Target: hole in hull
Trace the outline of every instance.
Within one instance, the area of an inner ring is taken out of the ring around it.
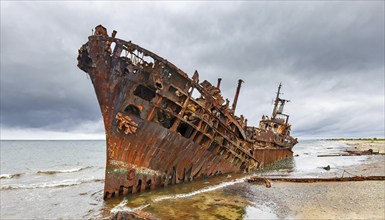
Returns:
[[[155,91],[154,91],[151,89],[142,85],[138,85],[135,91],[134,90],[134,95],[135,95],[145,100],[150,101],[155,97]]]
[[[119,189],[119,196],[123,195],[124,190],[124,186],[122,184]]]
[[[124,112],[134,115],[138,117],[140,117],[140,112],[139,108],[134,105],[128,105],[124,110]]]
[[[138,180],[137,191],[139,192],[141,188],[142,184],[142,180],[140,179]]]
[[[106,200],[108,198],[109,194],[109,192],[106,192],[104,195],[103,199]]]
[[[177,130],[180,134],[186,138],[190,138],[194,130],[195,129],[186,123],[182,122],[181,122]]]
[[[151,188],[151,184],[152,182],[150,178],[146,183],[146,189],[150,189]]]

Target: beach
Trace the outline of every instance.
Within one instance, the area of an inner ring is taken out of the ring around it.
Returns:
[[[385,200],[385,186],[384,181],[323,182],[305,183],[272,182],[271,188],[266,188],[263,184],[247,183],[243,181],[231,185],[232,181],[239,181],[240,176],[231,176],[221,182],[229,182],[228,186],[190,196],[182,192],[158,202],[157,199],[162,195],[151,195],[147,201],[146,207],[140,210],[153,218],[168,219],[186,218],[191,219],[385,219],[385,210],[383,204]],[[344,142],[336,141],[309,142],[304,146],[316,146],[312,148],[298,148],[298,157],[292,158],[279,162],[260,171],[258,175],[266,178],[273,177],[286,177],[291,178],[311,177],[315,178],[365,176],[385,176],[385,157],[381,155],[348,156],[332,157],[317,157],[317,155],[328,153],[332,154],[344,152],[352,147]],[[210,182],[217,186],[221,183],[214,178]],[[327,171],[320,165],[328,165],[332,168]],[[358,145],[359,149],[366,150],[365,145]],[[129,202],[123,204],[127,206]]]
[[[266,188],[264,184],[249,183],[245,181],[251,176],[297,178],[316,178],[366,176],[385,176],[385,155],[340,156],[318,157],[318,155],[334,155],[342,153],[353,147],[365,150],[366,144],[360,141],[358,146],[351,145],[356,142],[349,142],[330,140],[299,141],[294,150],[295,157],[289,158],[252,173],[232,173],[144,192],[103,201],[103,190],[105,154],[105,141],[1,141],[1,219],[23,219],[27,218],[54,219],[109,219],[120,211],[132,212],[150,219],[322,219],[384,219],[385,181],[295,183],[283,182],[271,182],[271,188]],[[330,170],[324,170],[325,166],[330,166]]]
[[[341,142],[347,144],[345,145],[351,146],[347,149],[352,150],[357,150],[366,151],[370,149],[371,149],[375,152],[379,152],[380,154],[384,154],[385,152],[385,140],[381,139],[381,140],[374,139],[368,140],[363,139],[365,140],[341,140]]]

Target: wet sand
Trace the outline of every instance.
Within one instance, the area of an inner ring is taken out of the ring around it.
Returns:
[[[349,173],[345,173],[345,175],[350,176],[354,175],[359,176],[385,176],[385,140],[344,140],[342,141],[338,141],[347,145],[346,150],[353,150],[366,151],[371,149],[375,152],[381,153],[377,155],[360,156],[356,156],[362,160],[364,164],[357,164],[349,166],[343,168]]]
[[[233,174],[226,177],[222,176],[195,181],[191,183],[184,184],[142,194],[121,204],[133,208],[143,206],[139,209],[148,216],[161,219],[385,219],[385,181],[329,182],[301,183],[279,182],[271,182],[271,188],[266,188],[264,184],[248,183],[242,180],[247,174]],[[330,157],[316,157],[320,154],[342,152],[353,146],[337,141],[307,142],[298,147],[298,157],[289,158],[257,172],[253,176],[298,178],[313,177],[318,178],[360,176],[385,176],[385,155],[344,156]],[[358,141],[358,147],[373,147],[372,143]],[[234,181],[237,183],[227,185],[223,187],[216,187],[221,184]],[[330,164],[331,170],[322,169]],[[202,190],[208,187],[213,190]],[[349,142],[353,144],[357,142]]]
[[[375,152],[379,152],[380,154],[384,154],[385,152],[385,140],[341,140],[340,142],[344,143],[349,146],[348,150],[357,150],[366,151],[370,149],[371,149]]]
[[[267,203],[268,207],[274,211],[278,218],[309,219],[385,219],[385,181],[364,181],[360,182],[331,182],[299,183],[273,182],[270,190],[261,186],[253,186],[250,190],[253,195],[249,198],[262,198],[256,200],[254,204],[263,204],[263,201],[272,201],[272,204]],[[369,156],[358,156],[363,163],[344,167],[339,170],[331,170],[321,176],[341,176],[341,169],[345,170],[344,176],[352,176],[352,174],[359,176],[385,176],[385,155],[371,155]],[[372,149],[376,152],[385,153],[385,141],[361,140],[350,140],[348,141],[341,141],[347,145],[347,150],[360,150],[365,151]]]
[[[270,189],[265,188],[261,186],[255,186],[250,189],[250,198],[254,198],[254,204],[264,204],[277,215],[278,218],[309,219],[385,219],[385,209],[384,205],[385,197],[385,186],[384,181],[365,181],[361,182],[345,182],[311,183],[273,183]],[[256,205],[256,208],[263,208],[263,206]],[[256,216],[249,216],[252,218],[260,218]],[[263,203],[266,201],[270,201],[270,203]]]
[[[237,184],[217,190],[206,193],[188,197],[182,200],[170,200],[165,202],[153,203],[143,210],[155,218],[164,219],[277,219],[385,219],[385,209],[384,205],[385,197],[385,188],[384,181],[364,181],[362,182],[341,182],[319,183],[294,183],[274,182],[271,188],[267,188],[261,185],[246,183]]]

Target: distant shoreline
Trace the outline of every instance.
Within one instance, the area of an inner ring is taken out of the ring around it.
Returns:
[[[0,141],[107,141],[104,139],[1,139]]]
[[[385,138],[377,138],[373,137],[375,138],[338,138],[324,139],[320,139],[320,140],[341,141],[385,141]]]
[[[373,137],[375,138],[314,138],[310,139],[306,138],[303,139],[299,138],[300,142],[302,140],[316,140],[335,141],[385,141],[385,138],[379,138]],[[0,141],[106,141],[106,139],[0,139]]]

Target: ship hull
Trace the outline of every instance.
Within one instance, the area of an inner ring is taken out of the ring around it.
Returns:
[[[273,143],[258,145],[252,135],[245,119],[234,115],[235,108],[229,109],[228,103],[224,105],[219,86],[215,87],[205,81],[199,84],[199,75],[195,72],[192,79],[170,62],[139,46],[116,38],[114,32],[110,38],[105,27],[99,26],[95,29],[95,34],[89,37],[89,41],[80,48],[78,59],[78,67],[88,73],[92,81],[102,114],[106,133],[107,155],[104,194],[104,199],[127,194],[140,192],[160,186],[164,186],[186,182],[199,178],[240,171],[250,171],[292,155],[291,147],[285,148]],[[200,93],[200,98],[191,97],[194,90]],[[151,58],[152,62],[148,61],[144,58]]]
[[[227,158],[219,156],[216,150],[212,152],[177,133],[165,129],[152,122],[143,121],[138,123],[138,131],[133,135],[123,137],[119,134],[109,133],[107,141],[107,158],[106,175],[104,192],[105,198],[132,193],[141,192],[147,189],[152,189],[158,186],[164,186],[186,182],[198,178],[239,171],[239,167],[235,166],[232,162],[233,158]]]
[[[286,158],[294,156],[292,150],[285,148],[280,149],[278,148],[273,148],[271,149],[256,149],[255,151],[255,155],[257,159],[257,160],[261,162],[260,167],[264,167],[265,166],[273,163],[277,161],[282,160]]]
[[[136,134],[124,137],[117,131],[108,134],[107,143],[107,162],[105,178],[104,197],[106,199],[117,196],[140,192],[162,186],[184,183],[196,179],[234,172],[240,171],[240,167],[234,164],[234,157],[219,154],[219,148],[212,151],[195,143],[191,140],[183,137],[179,134],[168,130],[154,123],[137,119],[132,116],[133,120],[138,121],[138,128]],[[293,152],[289,149],[280,149],[272,148],[270,149],[255,149],[254,154],[260,163],[259,168],[275,162],[292,156]]]

